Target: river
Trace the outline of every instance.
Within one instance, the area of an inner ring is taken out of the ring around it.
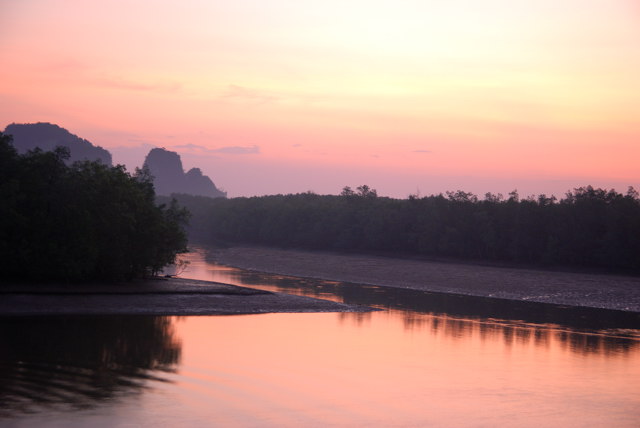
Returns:
[[[204,251],[189,254],[190,264],[184,276],[373,306],[382,310],[364,313],[325,313],[179,317],[122,316],[26,317],[3,318],[0,324],[0,425],[15,427],[152,427],[238,426],[259,427],[338,426],[529,427],[636,427],[640,418],[640,331],[636,316],[613,311],[585,310],[539,304],[517,304],[509,302],[261,274],[223,266],[205,260]]]

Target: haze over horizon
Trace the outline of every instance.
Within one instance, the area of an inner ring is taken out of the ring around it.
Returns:
[[[626,191],[627,186],[640,187],[640,79],[640,5],[634,0],[506,1],[379,1],[317,2],[288,0],[216,2],[120,1],[96,4],[77,0],[19,2],[0,1],[0,47],[5,65],[0,72],[0,128],[12,123],[52,122],[112,152],[114,163],[125,163],[129,169],[140,166],[151,147],[163,147],[180,153],[186,168],[199,167],[231,196],[305,192],[339,193],[342,187],[368,184],[384,196],[403,197],[418,192],[424,195],[460,189],[477,193],[506,193],[517,188],[521,195],[546,193],[560,196],[573,187],[589,185]]]

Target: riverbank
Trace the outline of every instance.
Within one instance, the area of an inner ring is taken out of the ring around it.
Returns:
[[[159,278],[122,284],[101,284],[79,285],[49,284],[40,285],[8,284],[0,284],[0,316],[65,315],[159,315],[167,316],[252,314],[280,312],[364,312],[372,309],[362,306],[345,304],[306,297],[296,296],[213,282],[174,278]]]
[[[235,267],[277,274],[337,281],[485,297],[566,305],[640,312],[640,278],[629,276],[549,271],[530,269],[483,266],[469,264],[414,260],[374,256],[278,249],[265,247],[233,247],[208,250],[206,257],[213,261]]]

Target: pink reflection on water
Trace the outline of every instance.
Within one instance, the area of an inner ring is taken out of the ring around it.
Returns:
[[[633,426],[640,401],[637,382],[629,381],[640,376],[640,360],[637,350],[621,353],[577,353],[551,334],[542,347],[533,334],[526,339],[516,337],[507,343],[502,334],[483,336],[478,329],[471,329],[463,337],[449,334],[446,328],[406,330],[402,318],[391,312],[371,314],[365,322],[339,314],[276,314],[256,316],[212,317],[190,317],[177,325],[183,344],[183,363],[178,384],[198,385],[193,394],[207,396],[195,410],[203,415],[227,413],[231,422],[250,425],[295,426],[301,424],[316,426],[332,425],[493,426],[508,424],[514,426],[595,426],[616,420],[619,426]]]
[[[371,313],[280,314],[216,317],[187,317],[176,322],[176,329],[183,344],[183,362],[171,393],[181,397],[182,412],[188,412],[198,419],[216,421],[223,425],[260,426],[525,426],[636,426],[640,410],[640,354],[637,336],[622,337],[596,332],[575,331],[567,327],[482,318],[471,319],[444,313],[422,313],[409,310],[390,309]],[[206,262],[203,253],[189,254],[191,265],[183,276],[295,293],[318,295],[324,292],[322,286],[310,280],[307,289],[277,286],[279,281],[292,281],[286,277],[250,275],[243,271]],[[325,292],[327,297],[337,300],[342,298]]]

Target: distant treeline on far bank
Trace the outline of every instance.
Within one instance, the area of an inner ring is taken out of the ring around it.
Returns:
[[[460,191],[424,197],[411,196],[407,199],[380,197],[366,185],[353,190],[346,186],[341,195],[319,195],[312,193],[219,199],[182,195],[173,196],[192,213],[190,235],[193,240],[205,243],[241,243],[307,249],[390,253],[441,258],[548,266],[600,268],[640,273],[640,197],[631,186],[626,194],[586,186],[575,189],[559,200],[543,195],[521,199],[515,190],[507,196],[488,194],[482,199],[471,193]]]

